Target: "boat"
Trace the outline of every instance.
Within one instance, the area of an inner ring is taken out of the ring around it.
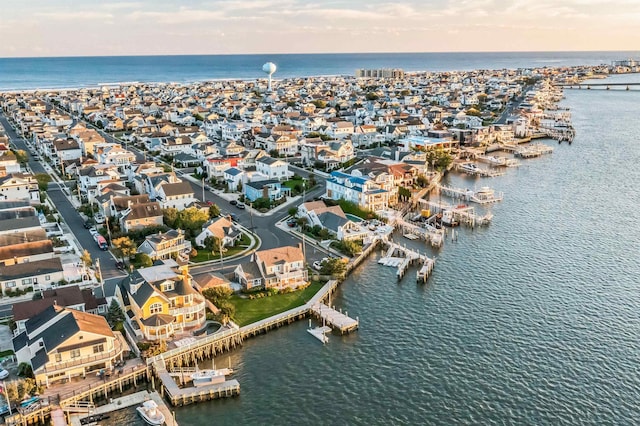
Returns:
[[[444,210],[442,213],[441,223],[446,226],[453,227],[459,225],[459,221],[455,218],[454,213],[452,210]]]
[[[494,190],[486,186],[485,186],[474,192],[470,199],[472,201],[479,204],[483,204],[501,201],[503,198],[502,193],[496,194]]]
[[[403,233],[403,237],[412,240],[416,240],[420,238],[417,235],[409,233],[405,233],[404,235]]]
[[[479,171],[479,169],[475,164],[471,163],[464,163],[459,165],[459,170],[469,174],[477,174]]]
[[[192,381],[194,386],[203,386],[213,384],[218,384],[226,382],[226,375],[230,375],[234,371],[230,368],[224,368],[222,369],[205,369],[194,372],[191,376]]]
[[[163,425],[165,421],[165,415],[160,411],[158,406],[154,400],[147,401],[143,402],[142,406],[137,407],[136,410],[147,424],[152,425]]]
[[[486,163],[488,163],[494,166],[505,166],[506,164],[506,159],[502,157],[490,156],[478,156],[477,159]]]

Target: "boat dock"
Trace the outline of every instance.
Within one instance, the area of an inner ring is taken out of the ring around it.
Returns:
[[[474,207],[463,205],[454,206],[444,203],[425,200],[420,200],[420,202],[430,209],[436,212],[450,212],[452,217],[461,223],[471,227],[478,225],[488,225],[494,216],[490,213],[483,215],[476,214]]]
[[[338,331],[342,334],[349,333],[355,330],[359,327],[359,318],[353,319],[348,316],[347,312],[338,311],[323,303],[317,303],[311,307],[311,313],[323,320],[323,322],[333,329]]]
[[[514,156],[522,158],[532,158],[539,157],[543,155],[553,153],[553,148],[544,144],[537,143],[524,147],[520,147],[515,151]]]
[[[397,267],[397,276],[398,280],[403,278],[409,266],[413,265],[417,261],[421,262],[426,265],[429,264],[427,275],[432,271],[434,260],[415,251],[411,250],[392,241],[384,241],[389,247],[385,256],[384,256],[377,262],[386,266]]]
[[[215,383],[197,386],[198,387],[179,387],[173,377],[171,373],[163,369],[155,371],[162,383],[161,388],[162,395],[168,399],[173,406],[182,406],[214,399],[236,396],[240,394],[240,385],[238,381],[234,379],[226,381],[222,383]]]
[[[496,169],[486,169],[480,168],[476,166],[472,163],[466,162],[468,163],[462,163],[458,164],[457,170],[472,176],[489,177],[495,177],[504,175],[505,173],[504,171]],[[473,165],[475,167],[469,167],[469,165]]]
[[[405,238],[412,239],[420,238],[430,242],[431,246],[437,248],[442,246],[444,239],[444,231],[428,224],[422,225],[416,224],[402,218],[398,218],[396,225],[402,229],[403,235]],[[394,265],[385,265],[389,267]],[[380,260],[379,263],[383,263]]]
[[[477,190],[464,189],[439,185],[438,189],[445,195],[455,199],[461,199],[480,204],[484,204],[502,201],[503,197],[503,192],[497,193],[492,189],[485,186]]]
[[[309,333],[313,336],[319,340],[324,344],[328,343],[329,340],[326,334],[332,331],[331,327],[326,326],[322,326],[313,328],[312,329],[310,324],[310,328],[306,330]],[[311,324],[311,319],[310,322]]]
[[[428,259],[423,263],[422,267],[418,270],[416,274],[416,278],[418,282],[426,282],[428,278],[433,270],[435,265],[435,260],[433,259]]]

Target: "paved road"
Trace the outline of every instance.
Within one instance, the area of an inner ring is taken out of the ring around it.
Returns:
[[[521,91],[522,95],[511,101],[507,105],[507,106],[501,115],[493,124],[505,124],[507,119],[512,116],[514,111],[518,109],[520,105],[523,101],[527,92],[534,86],[527,86]]]
[[[115,267],[115,261],[109,252],[100,250],[90,234],[83,226],[84,221],[63,192],[63,185],[55,182],[50,182],[47,194],[52,203],[61,215],[83,248],[88,250],[94,262],[99,258],[102,275],[106,278],[122,276],[122,272]],[[30,151],[24,139],[18,135],[8,122],[5,116],[0,111],[0,121],[10,139],[12,144],[18,149],[25,150],[29,155]],[[33,159],[30,154],[28,164],[33,173],[48,173],[42,163]]]

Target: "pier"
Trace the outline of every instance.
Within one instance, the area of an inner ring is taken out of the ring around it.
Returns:
[[[400,227],[404,236],[409,239],[413,239],[412,237],[420,238],[426,241],[430,242],[431,246],[437,248],[442,246],[444,239],[444,230],[435,227],[429,224],[415,224],[403,218],[399,218],[396,223],[396,226]]]
[[[163,369],[158,369],[156,373],[161,382],[161,392],[164,397],[168,399],[173,406],[181,406],[188,405],[193,403],[206,401],[219,398],[236,396],[240,394],[240,385],[238,381],[234,379],[226,381],[222,383],[208,384],[199,386],[187,387],[182,388],[177,385],[171,373]]]
[[[454,206],[445,203],[426,200],[420,200],[421,203],[431,210],[439,213],[446,214],[456,221],[451,224],[454,225],[458,222],[474,228],[477,225],[488,225],[494,216],[490,213],[483,215],[476,214],[474,207],[464,205]]]
[[[457,170],[472,176],[489,177],[494,177],[501,176],[505,174],[505,172],[500,170],[494,169],[486,169],[480,168],[469,162],[459,163],[457,166]]]
[[[348,316],[346,312],[343,315],[342,310],[338,311],[323,303],[317,303],[311,307],[311,313],[321,319],[326,324],[333,329],[338,331],[342,334],[349,333],[355,330],[359,327],[359,318],[353,319]]]
[[[479,190],[474,190],[464,189],[439,185],[438,188],[441,193],[452,198],[465,200],[480,204],[487,204],[502,201],[503,197],[503,192],[497,193],[488,187],[483,187]]]
[[[413,265],[416,262],[420,262],[424,265],[429,265],[424,279],[425,281],[432,270],[435,262],[434,260],[428,257],[392,241],[384,241],[388,246],[386,255],[379,259],[378,263],[382,264],[386,266],[396,267],[397,269],[396,275],[399,280],[403,278],[409,266]]]

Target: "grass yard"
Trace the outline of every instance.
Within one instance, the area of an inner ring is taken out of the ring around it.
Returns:
[[[248,235],[243,233],[241,238],[234,247],[227,247],[223,255],[223,259],[224,259],[237,254],[244,250],[250,245],[251,241]],[[220,258],[219,254],[214,255],[206,249],[197,247],[198,255],[189,259],[192,262],[197,263],[204,262],[212,260],[219,260]]]
[[[240,326],[250,324],[277,314],[302,305],[311,299],[322,287],[323,283],[317,282],[313,282],[308,287],[302,290],[294,292],[253,299],[243,298],[236,295],[232,296],[230,301],[235,307],[235,316],[234,321]]]

